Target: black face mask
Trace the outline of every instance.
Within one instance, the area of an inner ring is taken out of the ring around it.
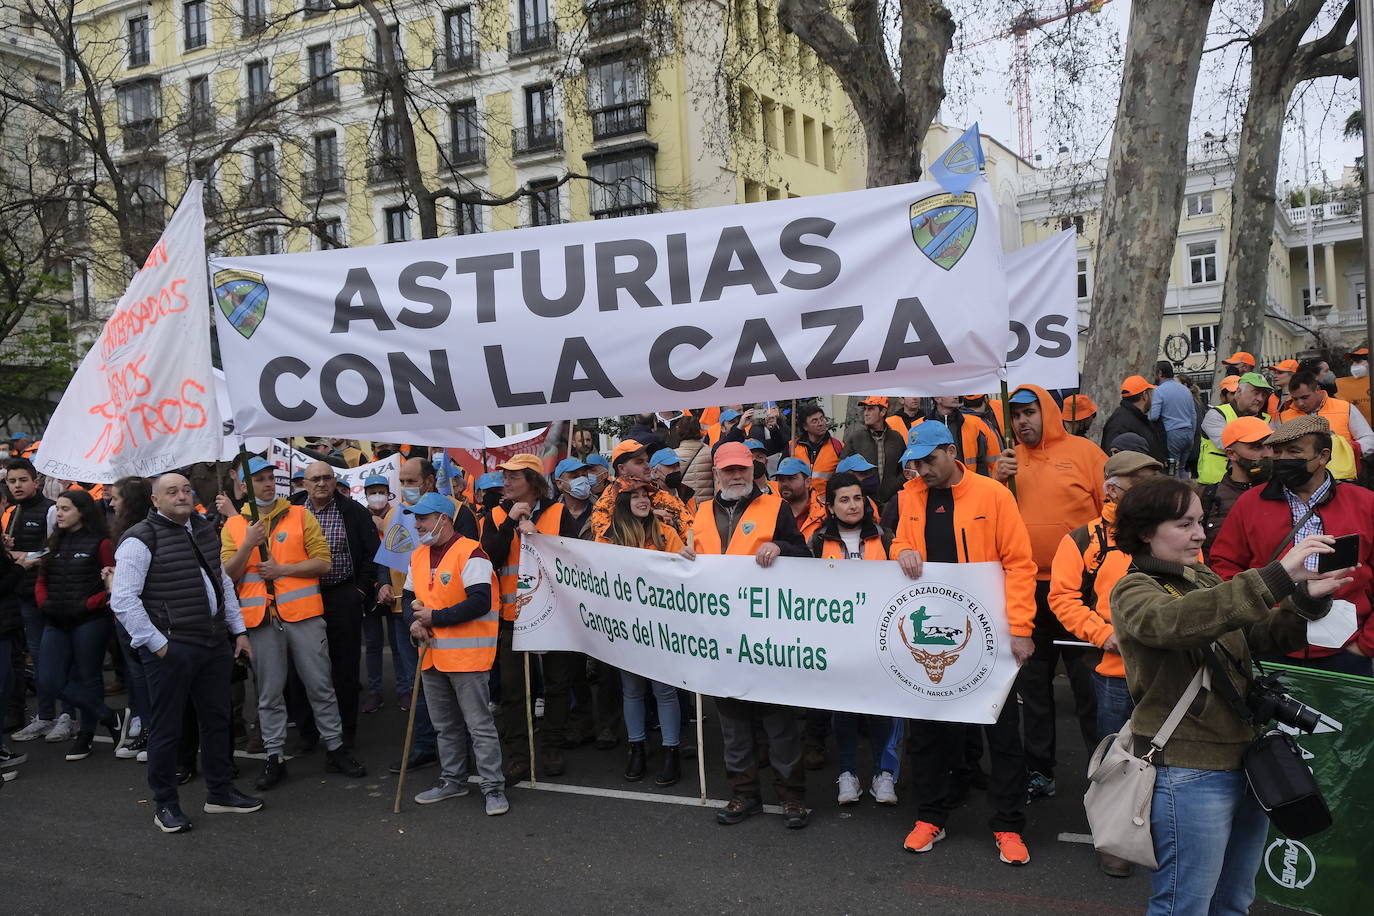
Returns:
[[[681,472],[672,472],[665,477],[664,481],[667,487],[674,490],[678,489],[682,483],[683,476]]]
[[[755,461],[753,464],[753,473],[755,479],[763,478],[767,476],[767,466],[765,462]]]
[[[484,509],[490,509],[494,508],[500,503],[501,497],[501,490],[497,488],[490,488],[482,492],[481,503]]]
[[[1310,481],[1313,473],[1308,467],[1309,459],[1295,458],[1280,458],[1272,460],[1272,477],[1277,480],[1285,487],[1291,490],[1299,488]]]
[[[1267,482],[1273,474],[1275,461],[1271,458],[1260,458],[1252,460],[1243,460],[1239,466],[1249,479],[1253,482]]]

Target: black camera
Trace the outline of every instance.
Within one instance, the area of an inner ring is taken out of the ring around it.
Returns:
[[[1274,721],[1306,733],[1313,733],[1323,718],[1322,713],[1304,704],[1288,694],[1283,684],[1276,675],[1268,674],[1253,680],[1247,695],[1247,703],[1258,722]]]

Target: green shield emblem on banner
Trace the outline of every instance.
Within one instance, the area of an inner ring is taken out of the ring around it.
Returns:
[[[246,339],[251,337],[264,318],[268,306],[269,290],[261,274],[235,269],[217,271],[214,276],[215,295],[220,309],[232,327]]]
[[[938,266],[946,270],[952,269],[966,253],[976,233],[977,221],[977,201],[973,192],[957,195],[941,193],[920,200],[910,206],[910,221],[913,240],[922,253]]]

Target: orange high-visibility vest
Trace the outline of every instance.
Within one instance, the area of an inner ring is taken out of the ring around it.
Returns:
[[[883,548],[881,535],[863,539],[863,560],[888,560],[887,551]],[[845,559],[845,546],[842,541],[838,541],[826,539],[823,543],[821,559]]]
[[[1317,414],[1327,420],[1333,435],[1340,435],[1354,444],[1349,425],[1349,418],[1352,407],[1349,402],[1328,395],[1325,399]],[[1290,403],[1288,407],[1282,411],[1279,418],[1280,422],[1287,422],[1306,415]]]
[[[695,541],[694,548],[697,553],[703,554],[753,556],[762,545],[773,541],[778,513],[785,506],[780,497],[769,494],[760,494],[755,497],[737,521],[727,549],[723,550],[714,515],[714,498],[703,502],[697,512],[694,522]]]
[[[901,416],[895,415],[887,417],[885,421],[888,427],[899,433],[905,439],[909,436],[909,429]]]
[[[811,461],[809,451],[799,439],[793,446],[792,456],[806,462],[812,466],[811,486],[817,497],[823,500],[827,482],[834,472],[839,463],[842,446],[834,437],[828,437],[828,441],[818,451],[815,462]]]
[[[797,525],[805,540],[809,543],[810,539],[819,529],[826,519],[826,511],[823,504],[813,491],[810,495],[807,512],[803,518],[796,519]]]
[[[518,583],[521,541],[518,530],[512,539],[509,553],[504,564],[496,569],[501,619],[514,622],[518,614],[515,602]],[[555,502],[546,508],[534,523],[536,530],[543,534],[558,535],[561,525],[563,506],[561,502]],[[508,517],[503,507],[497,506],[492,510],[491,522],[500,527]]]
[[[491,584],[491,600],[489,612],[481,617],[454,626],[434,627],[429,650],[425,655],[424,669],[435,668],[444,672],[474,672],[491,670],[496,654],[499,624],[499,603],[496,578],[493,572]],[[468,593],[462,581],[462,572],[472,554],[480,545],[470,538],[459,536],[440,560],[437,567],[431,567],[431,548],[427,546],[416,547],[411,556],[411,577],[417,599],[430,609],[451,607],[464,601]]]
[[[258,573],[260,552],[255,548],[251,553],[248,565],[236,588],[245,625],[250,630],[262,625],[267,618],[267,606],[270,599],[275,605],[282,621],[296,622],[323,615],[323,607],[318,577],[281,577],[273,580],[274,596],[269,596],[267,584]],[[310,559],[305,547],[304,534],[304,506],[291,505],[272,527],[267,541],[270,557],[279,564],[294,564]],[[226,529],[236,544],[242,545],[249,522],[248,518],[240,514],[226,521]]]

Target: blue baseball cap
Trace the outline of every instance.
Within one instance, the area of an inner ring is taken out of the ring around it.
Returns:
[[[861,455],[857,454],[853,454],[841,460],[836,467],[836,472],[845,472],[870,471],[876,469],[876,465],[874,465]]]
[[[781,460],[772,476],[773,478],[803,474],[809,478],[813,473],[811,465],[804,460],[793,457],[786,457]]]
[[[566,473],[573,472],[586,468],[588,465],[584,462],[574,457],[567,457],[558,462],[554,470],[553,478],[557,479]]]
[[[247,466],[247,476],[245,480],[264,470],[275,469],[273,465],[263,458],[259,456],[252,456],[248,459]]]
[[[365,489],[374,486],[383,486],[390,487],[390,482],[387,477],[379,475],[371,475],[366,477],[363,483]]]
[[[657,466],[674,466],[679,465],[681,461],[676,452],[670,448],[663,448],[653,453],[650,459],[649,465],[651,468]]]
[[[455,507],[452,500],[437,493],[430,492],[422,495],[420,499],[412,506],[403,506],[404,511],[413,515],[426,515],[440,513],[452,519],[455,514]]]
[[[29,439],[33,438],[28,433],[20,431],[12,433],[10,437],[11,441],[22,439]]]
[[[291,480],[294,481],[300,479],[302,480],[306,477],[304,468],[299,468],[294,471],[291,476]]]
[[[924,459],[940,446],[954,444],[953,436],[944,424],[936,421],[926,421],[913,428],[910,437],[910,444],[900,458],[903,465],[908,461]]]
[[[765,444],[759,440],[750,438],[745,441],[744,443],[747,449],[751,451],[760,450],[765,451],[767,450]]]
[[[591,453],[586,457],[585,462],[587,466],[599,466],[610,470],[610,464],[608,459],[602,453]]]
[[[740,413],[732,409],[725,409],[720,412],[718,419],[722,423],[738,419],[741,415]]]
[[[503,475],[498,472],[488,472],[481,475],[478,479],[474,488],[478,491],[494,488],[499,488],[504,486]]]
[[[1019,388],[1011,395],[1008,400],[1010,404],[1024,405],[1025,404],[1037,403],[1039,399],[1037,394],[1033,390],[1026,388]]]

